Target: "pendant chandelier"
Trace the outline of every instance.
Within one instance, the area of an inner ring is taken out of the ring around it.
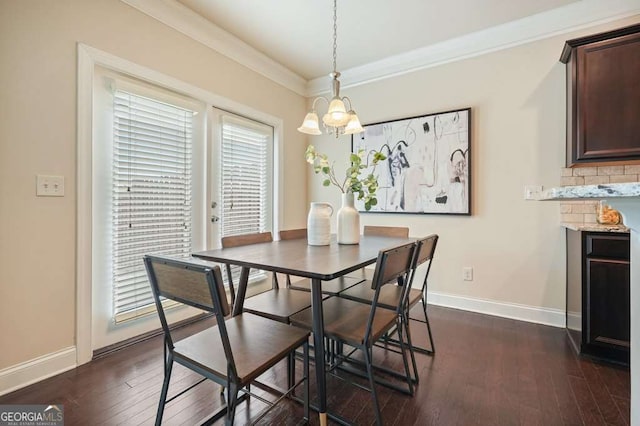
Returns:
[[[360,133],[364,131],[348,97],[340,97],[340,82],[338,79],[341,74],[336,70],[337,56],[337,0],[334,0],[333,9],[333,71],[328,75],[331,79],[331,84],[332,98],[330,100],[323,96],[316,97],[313,102],[311,111],[307,113],[302,124],[297,130],[303,133],[313,135],[318,135],[322,134],[319,125],[318,115],[316,111],[316,105],[318,101],[323,100],[328,104],[328,112],[322,117],[323,126],[328,134],[334,134],[336,138],[343,134],[351,134]],[[348,103],[349,109],[347,110],[345,103]]]

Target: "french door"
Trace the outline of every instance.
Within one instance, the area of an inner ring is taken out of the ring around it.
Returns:
[[[215,141],[212,151],[211,166],[211,199],[209,203],[211,214],[209,238],[209,247],[217,248],[222,237],[244,234],[272,231],[274,214],[274,166],[273,127],[212,107],[210,140]],[[251,270],[250,282],[265,278],[260,271]],[[240,268],[231,268],[235,283],[238,279]],[[225,283],[228,277],[224,274]]]
[[[221,236],[271,230],[273,217],[273,177],[273,130],[268,126],[213,108],[195,100],[101,69],[94,80],[94,126],[92,203],[92,350],[101,349],[160,327],[141,257],[147,252],[185,258],[193,251],[219,247]],[[174,304],[169,311],[169,322],[179,321],[200,313],[195,309]]]

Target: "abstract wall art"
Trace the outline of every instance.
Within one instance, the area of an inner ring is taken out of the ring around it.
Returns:
[[[470,142],[471,108],[457,110],[365,125],[364,132],[352,136],[352,153],[363,149],[368,153],[375,149],[381,151],[388,157],[375,168],[378,175],[379,188],[377,194],[378,203],[369,211],[381,213],[447,214],[471,215],[471,185],[470,181],[471,159]],[[364,204],[356,202],[358,209],[364,213]]]

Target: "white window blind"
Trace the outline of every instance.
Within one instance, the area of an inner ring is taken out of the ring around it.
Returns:
[[[221,168],[221,194],[222,202],[221,237],[270,231],[272,227],[273,194],[272,185],[273,128],[254,121],[233,116],[223,115],[222,120]],[[264,276],[258,271],[252,270],[250,280]],[[240,268],[232,268],[235,283],[237,282]]]
[[[114,297],[114,312],[116,320],[130,318],[132,313],[154,303],[142,258],[144,254],[159,254],[180,257],[189,257],[192,245],[192,197],[191,170],[193,111],[123,91],[117,90],[114,95],[114,113],[112,227],[113,260],[112,273]]]

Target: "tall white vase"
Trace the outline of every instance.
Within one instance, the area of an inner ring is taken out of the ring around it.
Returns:
[[[337,214],[337,239],[339,244],[358,244],[360,239],[360,224],[359,220],[360,216],[358,211],[354,206],[354,193],[342,193],[342,205]]]
[[[317,246],[330,245],[331,234],[330,219],[333,212],[333,208],[329,203],[317,202],[312,202],[309,211],[307,225],[307,237],[309,245]]]

